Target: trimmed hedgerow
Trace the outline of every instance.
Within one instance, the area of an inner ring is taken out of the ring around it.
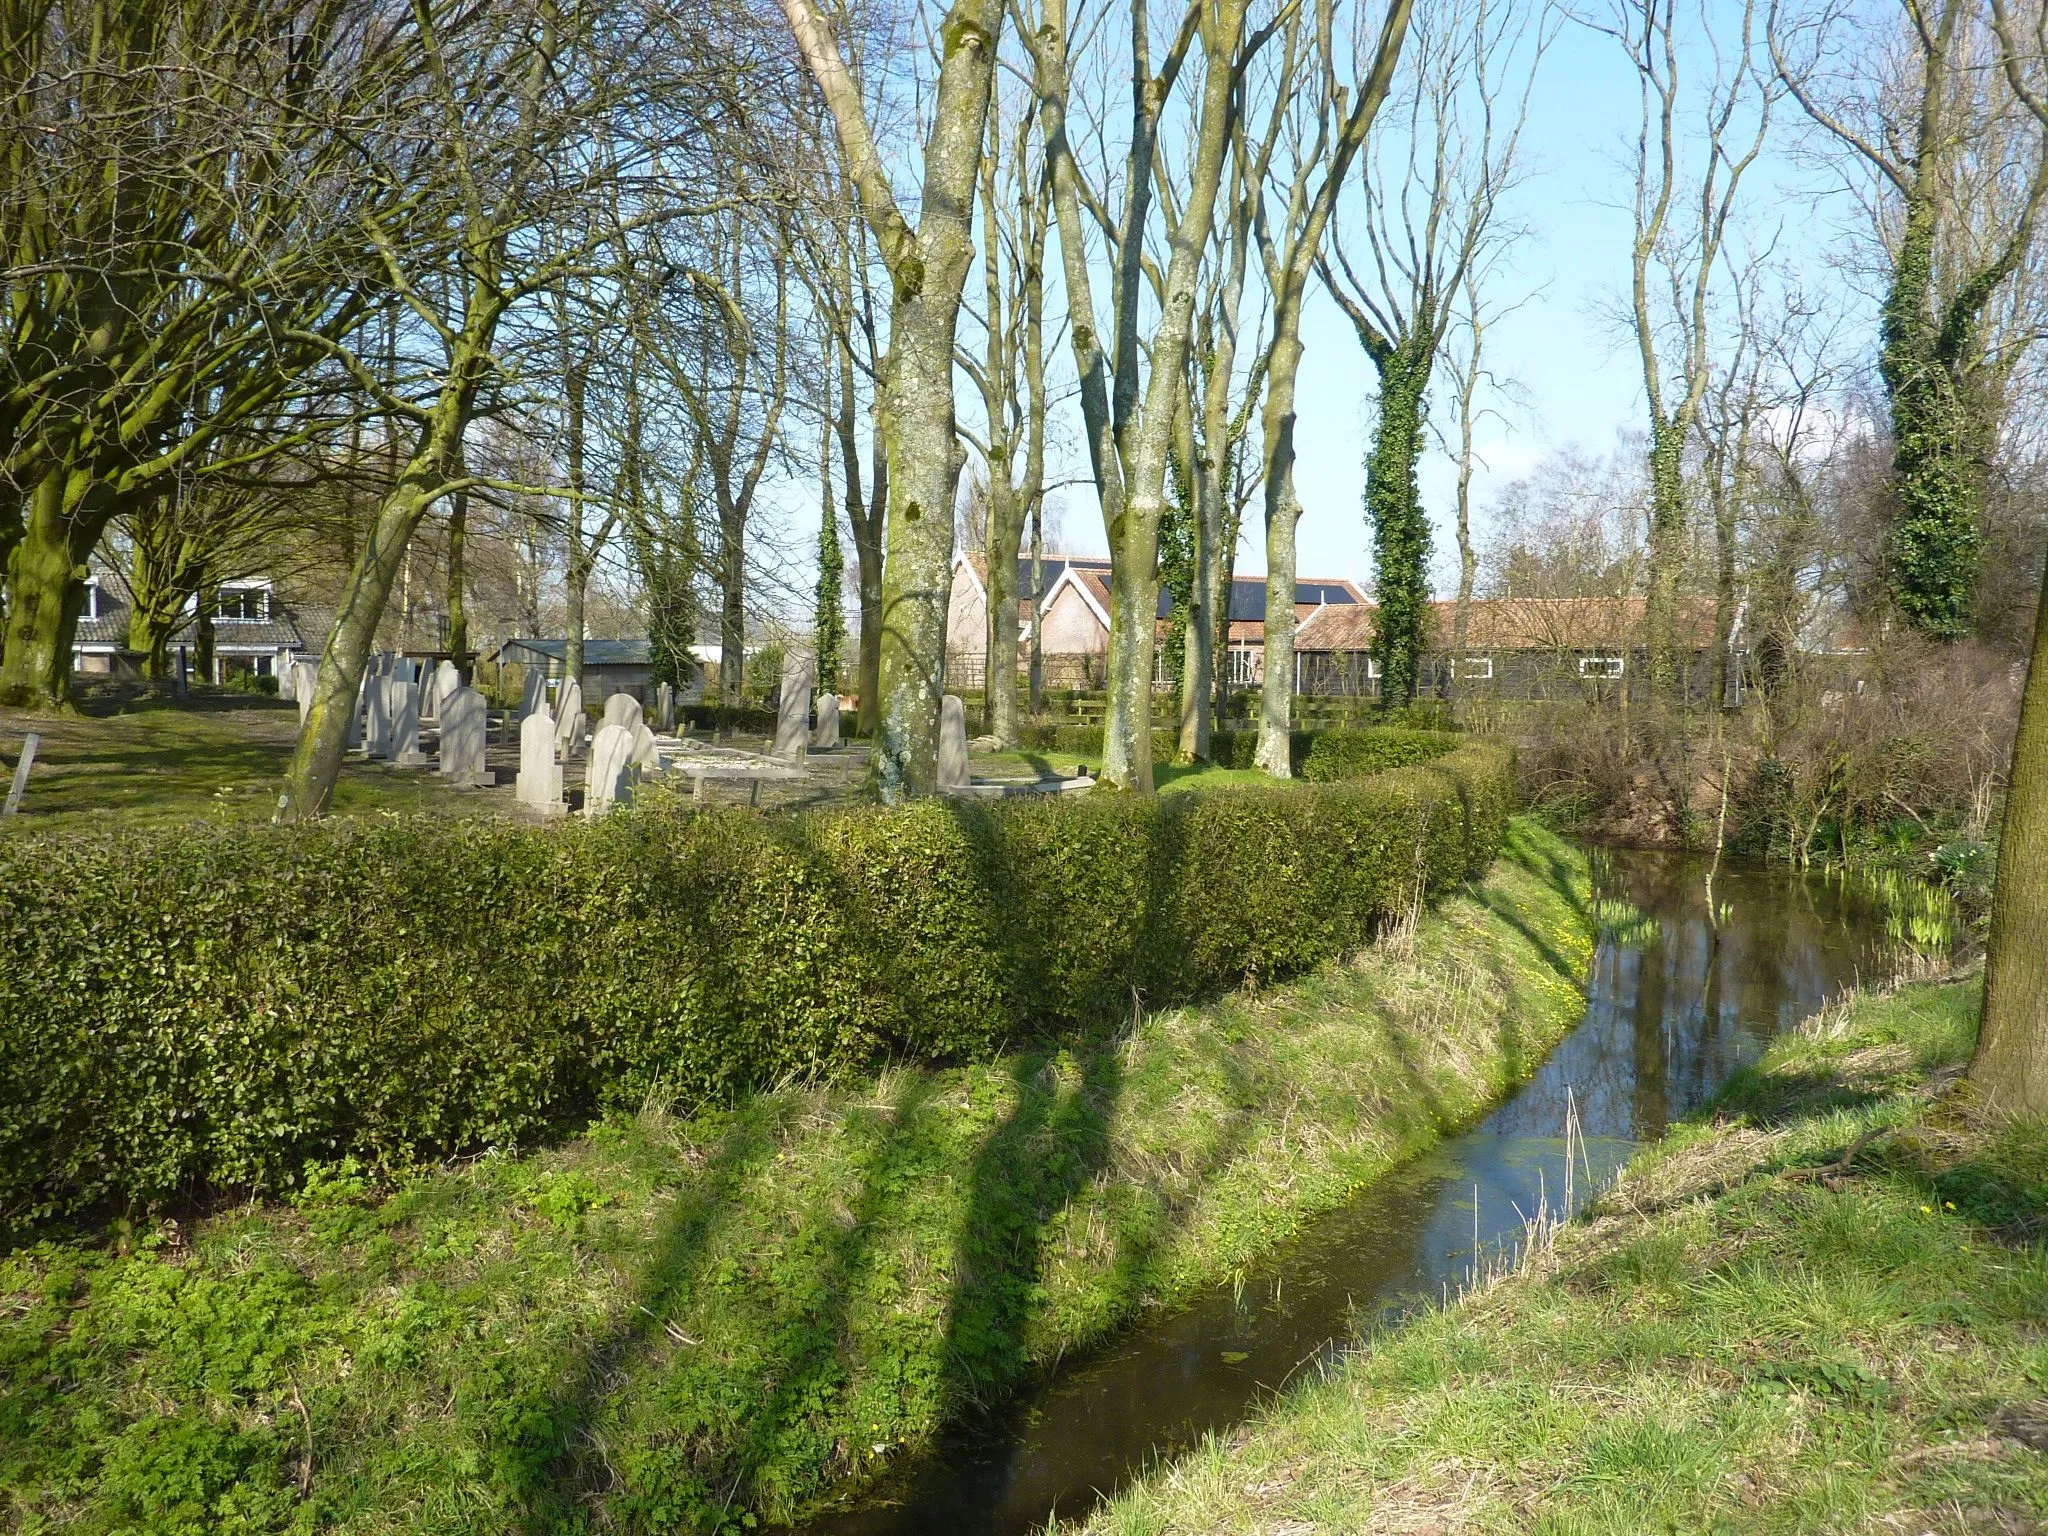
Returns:
[[[1509,803],[1508,757],[1499,748],[1470,745],[1431,764],[1316,787],[1223,789],[1159,799],[1098,795],[999,806],[945,802],[767,818],[658,796],[596,825],[542,828],[449,819],[0,843],[0,1221],[28,1221],[109,1197],[150,1201],[206,1187],[289,1188],[311,1163],[348,1154],[385,1164],[530,1138],[566,1118],[639,1102],[656,1091],[698,1101],[789,1076],[840,1075],[894,1056],[944,1061],[984,1054],[1021,1035],[1094,1027],[1129,1014],[1134,992],[1156,1004],[1298,971],[1361,942],[1389,912],[1484,870],[1500,842]]]
[[[1452,751],[1467,738],[1456,731],[1399,727],[1372,727],[1360,729],[1300,730],[1290,733],[1290,761],[1293,774],[1317,781],[1330,782],[1430,761]],[[1061,726],[1028,723],[1020,728],[1020,743],[1025,750],[1054,751],[1099,757],[1104,735],[1100,726]],[[1218,730],[1212,734],[1210,760],[1217,767],[1244,769],[1255,767],[1257,730]],[[1154,730],[1154,761],[1171,762],[1177,750],[1177,737],[1170,731]]]

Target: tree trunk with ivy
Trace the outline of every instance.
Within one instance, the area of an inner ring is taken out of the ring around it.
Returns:
[[[1685,430],[1667,418],[1653,415],[1647,461],[1650,503],[1644,631],[1650,689],[1654,699],[1669,700],[1677,697],[1680,667],[1676,619],[1679,581],[1684,559],[1687,524],[1687,513],[1682,456]]]
[[[1373,651],[1380,670],[1380,700],[1384,706],[1404,706],[1414,699],[1419,683],[1429,597],[1430,526],[1418,493],[1417,468],[1424,445],[1426,395],[1434,353],[1410,347],[1388,349],[1375,358],[1379,376],[1379,414],[1366,467],[1365,503],[1373,535],[1378,608]]]
[[[1982,1022],[1970,1075],[1994,1111],[2035,1120],[2048,1119],[2048,584],[2044,582],[2011,766],[1989,931]]]
[[[1935,316],[1934,281],[1937,211],[1931,193],[1910,197],[1883,316],[1880,373],[1886,390],[1894,445],[1892,490],[1897,504],[1888,544],[1890,590],[1902,613],[1922,632],[1937,639],[1958,639],[1972,630],[1982,484],[1994,429],[1974,408],[1965,374],[1976,317],[1958,300],[1946,325]]]
[[[842,605],[843,560],[837,526],[837,512],[833,497],[828,409],[826,430],[821,432],[820,451],[821,515],[818,570],[814,610],[814,640],[817,689],[837,694],[845,629]]]

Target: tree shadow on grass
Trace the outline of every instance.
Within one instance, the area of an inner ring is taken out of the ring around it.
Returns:
[[[527,1535],[581,1528],[598,1505],[609,1523],[625,1529],[716,1529],[749,1508],[791,1509],[813,1493],[820,1474],[856,1471],[859,1448],[834,1443],[832,1422],[849,1381],[851,1310],[922,1140],[941,1080],[917,1072],[893,1101],[849,1109],[842,1128],[851,1145],[849,1177],[823,1178],[772,1260],[772,1272],[734,1278],[711,1273],[723,1228],[744,1209],[749,1186],[774,1177],[788,1127],[774,1122],[764,1099],[737,1113],[689,1194],[678,1199],[650,1246],[651,1256],[605,1330],[583,1343],[544,1402],[498,1410],[496,1419],[517,1432],[498,1460],[501,1478],[511,1486]],[[721,1352],[683,1331],[694,1292],[706,1284],[721,1285],[750,1315]]]

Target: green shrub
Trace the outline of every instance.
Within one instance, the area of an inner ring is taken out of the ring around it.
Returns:
[[[942,801],[774,818],[690,807],[663,793],[595,825],[542,828],[444,818],[0,843],[0,1224],[21,1223],[106,1198],[154,1200],[206,1187],[288,1189],[313,1165],[352,1155],[376,1166],[528,1139],[564,1120],[664,1093],[701,1101],[781,1078],[845,1074],[893,1056],[940,1060],[982,1055],[1023,1034],[1098,1027],[1128,1015],[1134,990],[1154,1005],[1297,971],[1355,945],[1413,898],[1418,873],[1432,893],[1478,874],[1494,857],[1509,806],[1509,760],[1500,748],[1473,744],[1426,765],[1316,787],[1232,788],[1154,799],[1103,794],[996,805]]]
[[[1310,781],[1333,782],[1433,760],[1455,749],[1466,738],[1453,731],[1395,727],[1374,727],[1354,730],[1300,730],[1290,733],[1291,772]],[[1020,727],[1020,745],[1027,750],[1068,752],[1100,758],[1103,736],[1102,728],[1028,723]],[[1211,739],[1211,762],[1218,767],[1247,770],[1255,766],[1257,731],[1248,730],[1216,730]],[[1154,762],[1171,762],[1177,750],[1177,736],[1170,731],[1153,731]]]
[[[752,734],[772,735],[776,726],[776,713],[761,706],[699,703],[678,705],[678,720],[692,728],[703,730],[726,730]]]

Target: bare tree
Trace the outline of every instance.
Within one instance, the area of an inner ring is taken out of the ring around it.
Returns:
[[[422,207],[440,210],[432,239],[377,236],[386,279],[405,305],[409,367],[397,378],[381,377],[346,345],[329,346],[329,357],[407,433],[402,458],[345,583],[279,813],[282,820],[321,815],[331,795],[369,650],[415,530],[441,500],[479,482],[452,477],[480,401],[508,376],[504,328],[525,308],[546,315],[546,297],[565,283],[616,279],[624,237],[633,225],[684,216],[695,208],[674,180],[695,144],[677,123],[665,121],[658,150],[628,132],[637,108],[681,94],[677,66],[715,67],[707,59],[663,53],[667,35],[639,11],[532,0],[487,11],[414,9],[417,45],[430,63],[417,122],[431,123],[432,136],[400,133],[393,140],[409,151],[425,138],[433,150],[400,175]],[[555,336],[541,328],[542,356],[558,354]]]
[[[887,803],[936,788],[938,723],[944,675],[954,499],[963,456],[956,438],[952,377],[959,308],[973,254],[973,208],[1001,19],[1000,0],[954,0],[939,31],[944,52],[924,152],[921,218],[914,229],[902,212],[871,130],[865,100],[811,0],[780,0],[800,52],[831,111],[852,183],[892,284],[889,347],[881,370],[882,428],[889,471],[888,554],[882,570],[879,705],[873,772],[876,789]]]
[[[1197,287],[1230,147],[1238,79],[1274,29],[1247,36],[1248,0],[1196,0],[1186,7],[1161,59],[1152,58],[1148,7],[1139,0],[1127,12],[1132,109],[1120,212],[1082,174],[1069,124],[1073,48],[1077,31],[1064,0],[1046,0],[1037,20],[1019,12],[1019,29],[1032,51],[1080,394],[1090,461],[1111,553],[1111,601],[1103,780],[1119,788],[1149,793],[1153,788],[1151,722],[1160,525],[1167,506],[1169,462],[1184,401]],[[1165,178],[1159,128],[1181,72],[1198,41],[1204,71],[1187,137],[1187,164],[1172,185],[1180,197],[1154,198]],[[1111,276],[1111,327],[1100,324],[1088,239],[1091,226],[1104,243]],[[1159,202],[1167,258],[1162,269],[1147,253],[1154,203]],[[1140,344],[1141,317],[1149,295],[1158,315],[1147,347]]]
[[[986,520],[982,551],[986,567],[987,627],[982,728],[1008,747],[1018,742],[1019,564],[1025,526],[1044,484],[1046,406],[1043,265],[1050,187],[1040,157],[1030,153],[1036,111],[1021,111],[1014,123],[1004,123],[999,95],[989,113],[989,142],[981,167],[981,213],[985,351],[980,360],[964,352],[960,361],[981,392],[986,441],[962,429],[981,454],[986,468]]]
[[[1650,522],[1644,628],[1653,697],[1672,697],[1680,683],[1675,618],[1688,529],[1685,459],[1709,382],[1716,281],[1743,180],[1763,150],[1782,88],[1762,64],[1757,5],[1745,0],[1733,39],[1717,38],[1710,16],[1698,21],[1708,49],[1687,47],[1677,0],[1619,0],[1599,28],[1620,43],[1638,78],[1642,117],[1633,147],[1634,179],[1630,320],[1639,356],[1648,410]],[[1688,63],[1704,56],[1714,69],[1695,87]],[[1702,121],[1690,142],[1684,123],[1696,100]],[[1697,143],[1702,161],[1695,167],[1684,164],[1689,142]]]

